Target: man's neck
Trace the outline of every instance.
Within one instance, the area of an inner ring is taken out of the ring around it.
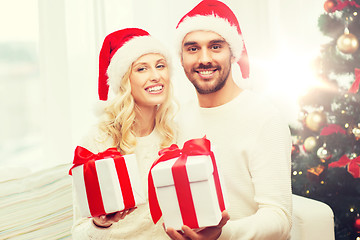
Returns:
[[[223,88],[219,90],[216,92],[208,94],[201,94],[197,93],[198,98],[199,106],[205,108],[210,108],[220,106],[229,102],[238,96],[243,90],[234,82],[232,78],[229,78]]]

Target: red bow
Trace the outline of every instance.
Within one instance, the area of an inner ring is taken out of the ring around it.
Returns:
[[[69,171],[69,175],[72,175],[72,169],[76,167],[84,164],[92,160],[94,161],[106,158],[112,158],[116,156],[123,156],[118,152],[117,148],[110,148],[102,152],[95,154],[84,148],[80,146],[77,146],[75,150],[73,165]]]
[[[154,223],[158,221],[162,215],[162,213],[157,199],[152,176],[151,171],[152,168],[159,163],[165,161],[178,157],[178,160],[173,164],[172,170],[177,167],[177,171],[172,171],[174,180],[175,187],[179,201],[179,205],[184,224],[192,228],[196,228],[197,224],[196,216],[193,201],[187,197],[191,196],[191,192],[189,182],[184,183],[184,179],[188,179],[185,164],[188,156],[205,155],[210,155],[214,169],[214,177],[219,204],[221,211],[225,210],[225,206],[220,184],[218,172],[215,160],[213,153],[210,149],[210,141],[204,137],[199,139],[193,139],[185,142],[182,150],[179,149],[177,145],[173,145],[160,151],[159,152],[160,157],[155,161],[150,169],[148,177],[148,191],[150,212]],[[181,181],[183,184],[176,184],[177,181]]]
[[[360,178],[360,157],[357,157],[353,159],[350,159],[346,156],[348,155],[343,155],[338,161],[330,163],[328,167],[330,168],[339,167],[343,167],[348,166],[348,172],[355,178]]]
[[[348,92],[351,93],[357,93],[359,91],[360,79],[360,69],[356,68],[355,71],[355,80],[352,85]]]
[[[349,6],[353,6],[357,8],[360,8],[360,5],[359,5],[354,1],[345,0],[345,1],[338,0],[336,5],[333,11],[340,11],[344,9],[344,8]]]
[[[320,135],[323,136],[327,136],[333,134],[339,133],[345,135],[346,133],[346,132],[340,125],[334,124],[328,124],[328,125],[324,127],[321,131]]]

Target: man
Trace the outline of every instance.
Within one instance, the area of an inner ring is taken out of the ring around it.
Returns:
[[[199,106],[191,105],[182,108],[179,121],[180,127],[179,146],[191,138],[200,138],[206,136],[211,142],[219,168],[223,177],[229,205],[223,213],[223,217],[218,226],[209,227],[201,230],[193,230],[184,225],[180,232],[168,228],[167,233],[173,239],[270,239],[279,240],[288,238],[291,227],[291,178],[290,169],[291,139],[287,124],[282,122],[276,109],[263,99],[249,90],[241,89],[235,82],[232,75],[232,63],[239,63],[243,78],[247,78],[249,74],[247,55],[241,31],[236,17],[229,7],[221,2],[214,0],[204,0],[182,18],[177,27],[178,36],[182,66],[187,77],[194,86],[197,92]]]

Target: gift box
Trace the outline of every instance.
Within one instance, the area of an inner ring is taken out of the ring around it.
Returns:
[[[141,181],[138,170],[137,161],[134,154],[126,155],[122,156],[115,148],[111,148],[103,152],[96,154],[92,153],[86,149],[78,146],[75,150],[74,165],[70,170],[69,174],[73,176],[73,183],[76,199],[78,203],[80,213],[82,217],[94,217],[128,209],[146,203],[146,196]]]
[[[202,139],[193,139],[186,142],[181,150],[175,145],[162,151],[159,159],[154,163],[149,175],[149,198],[150,210],[155,223],[162,215],[166,227],[171,227],[179,231],[184,224],[194,229],[202,227],[213,226],[217,225],[220,221],[222,211],[225,210],[225,202],[224,189],[221,183],[214,155],[210,148],[210,141],[202,137]]]

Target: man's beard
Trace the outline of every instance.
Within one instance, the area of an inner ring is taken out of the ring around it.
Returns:
[[[205,80],[198,80],[192,76],[198,73],[196,73],[195,68],[194,70],[193,68],[191,73],[189,73],[185,71],[185,73],[190,81],[194,86],[196,90],[199,94],[210,94],[218,91],[222,89],[224,86],[227,80],[231,70],[230,66],[227,71],[222,74],[218,76],[218,79],[216,79],[215,85],[211,85],[210,87],[203,87],[202,84],[199,84],[199,81],[207,81]],[[198,68],[205,69],[216,68],[220,74],[220,70],[223,69],[219,66],[215,67],[212,65],[204,65],[200,64]],[[231,63],[229,63],[230,65],[231,67]]]

